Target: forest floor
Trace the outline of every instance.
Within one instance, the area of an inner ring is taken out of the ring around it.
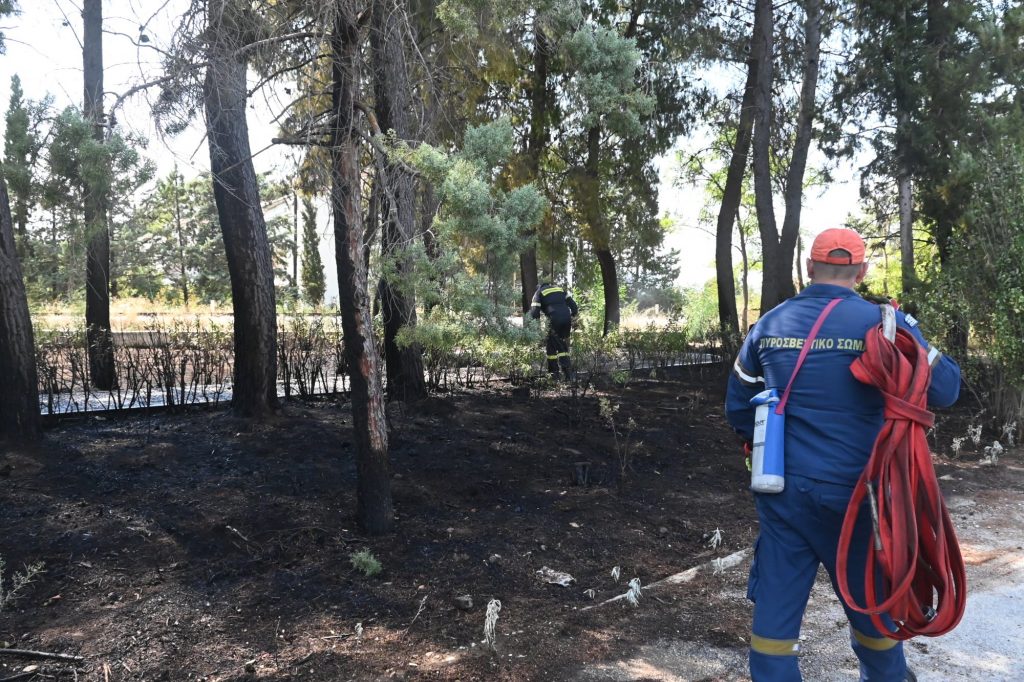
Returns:
[[[544,680],[605,679],[599,666],[627,660],[652,643],[669,639],[707,657],[724,650],[741,659],[747,646],[750,610],[741,590],[742,568],[694,571],[678,584],[646,591],[638,608],[623,600],[587,609],[626,591],[629,579],[649,583],[751,548],[757,523],[737,442],[723,418],[721,368],[677,369],[670,376],[642,377],[576,399],[565,390],[531,390],[498,385],[388,408],[396,530],[384,538],[364,538],[355,525],[355,470],[349,406],[332,402],[292,402],[270,423],[255,425],[220,409],[109,419],[93,417],[52,427],[38,451],[0,454],[0,555],[6,561],[5,584],[28,563],[43,562],[46,568],[0,614],[0,647],[82,655],[78,666],[50,660],[24,660],[0,653],[0,679],[114,680]],[[1024,490],[1020,467],[979,466],[977,453],[964,451],[956,461],[940,457],[936,466],[949,490]],[[938,433],[947,441],[962,432],[971,414],[963,408],[940,416]],[[384,570],[367,577],[349,559],[364,549],[374,554]],[[493,648],[482,641],[489,601],[500,600]],[[546,583],[539,572],[546,568],[572,574],[569,586]],[[600,396],[614,406],[618,440],[599,411]],[[589,484],[574,482],[575,462],[590,461]],[[678,680],[727,679],[713,672],[703,676],[678,672]],[[620,475],[625,449],[631,451],[625,476]]]

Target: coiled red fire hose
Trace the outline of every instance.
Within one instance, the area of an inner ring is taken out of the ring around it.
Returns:
[[[870,615],[878,630],[894,640],[906,640],[918,635],[939,636],[953,629],[962,618],[966,602],[966,575],[958,541],[935,475],[925,433],[935,418],[926,408],[930,371],[926,352],[908,331],[897,329],[895,343],[886,339],[880,326],[866,334],[864,353],[850,367],[857,380],[876,387],[883,393],[885,421],[869,461],[852,495],[842,527],[837,556],[837,579],[843,599],[853,610]],[[865,571],[866,596],[864,605],[855,602],[850,592],[847,575],[850,541],[864,498],[869,500],[874,538],[869,547]],[[895,633],[882,621],[882,614],[888,614],[896,625]]]

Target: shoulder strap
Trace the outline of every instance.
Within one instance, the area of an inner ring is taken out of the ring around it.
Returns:
[[[812,344],[825,320],[828,315],[842,299],[836,298],[829,302],[819,315],[811,329],[804,343],[789,381],[781,399],[778,403],[775,409],[776,414],[782,414],[789,397],[795,378],[811,348]]]

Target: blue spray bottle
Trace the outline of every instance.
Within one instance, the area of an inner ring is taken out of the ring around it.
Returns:
[[[749,402],[755,407],[754,437],[752,446],[751,491],[759,493],[780,493],[784,488],[784,450],[785,418],[784,413],[777,413],[776,408],[780,399],[776,389],[768,389],[754,396]]]

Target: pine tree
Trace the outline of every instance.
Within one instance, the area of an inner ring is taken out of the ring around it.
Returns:
[[[0,173],[0,376],[4,376],[4,390],[0,392],[0,440],[33,441],[39,438],[40,421],[33,331],[19,259],[16,250],[7,187],[4,178],[7,172],[6,163]],[[11,14],[14,8],[11,0],[0,0],[0,17]],[[0,53],[3,53],[3,33],[0,31]]]
[[[137,189],[152,178],[153,164],[140,156],[137,143],[113,133],[104,143],[93,138],[93,127],[76,109],[67,108],[53,121],[47,150],[48,172],[42,180],[39,190],[42,208],[49,213],[48,227],[40,230],[33,243],[33,257],[28,262],[36,290],[54,297],[77,298],[85,284],[81,264],[86,252],[88,235],[83,209],[88,191],[98,191],[110,198],[107,218],[114,234],[115,246],[114,252],[123,255],[122,242],[132,234],[132,197]],[[124,264],[116,266],[123,272]],[[123,228],[129,233],[121,236]]]
[[[31,250],[28,228],[29,214],[38,194],[38,182],[36,178],[36,166],[42,143],[37,129],[44,110],[50,105],[48,99],[40,104],[25,100],[19,75],[11,77],[11,94],[5,121],[6,125],[4,137],[4,172],[11,198],[11,209],[19,257],[24,261]]]
[[[232,406],[239,415],[262,418],[277,408],[277,366],[276,311],[273,262],[249,141],[246,111],[248,92],[246,77],[248,61],[242,49],[253,36],[257,19],[242,0],[221,0],[207,4],[209,38],[203,92],[214,193],[232,282],[235,361]]]
[[[301,288],[303,299],[309,304],[316,306],[322,304],[326,288],[324,267],[319,250],[319,235],[317,227],[317,210],[311,198],[303,196],[302,205],[302,255]]]

